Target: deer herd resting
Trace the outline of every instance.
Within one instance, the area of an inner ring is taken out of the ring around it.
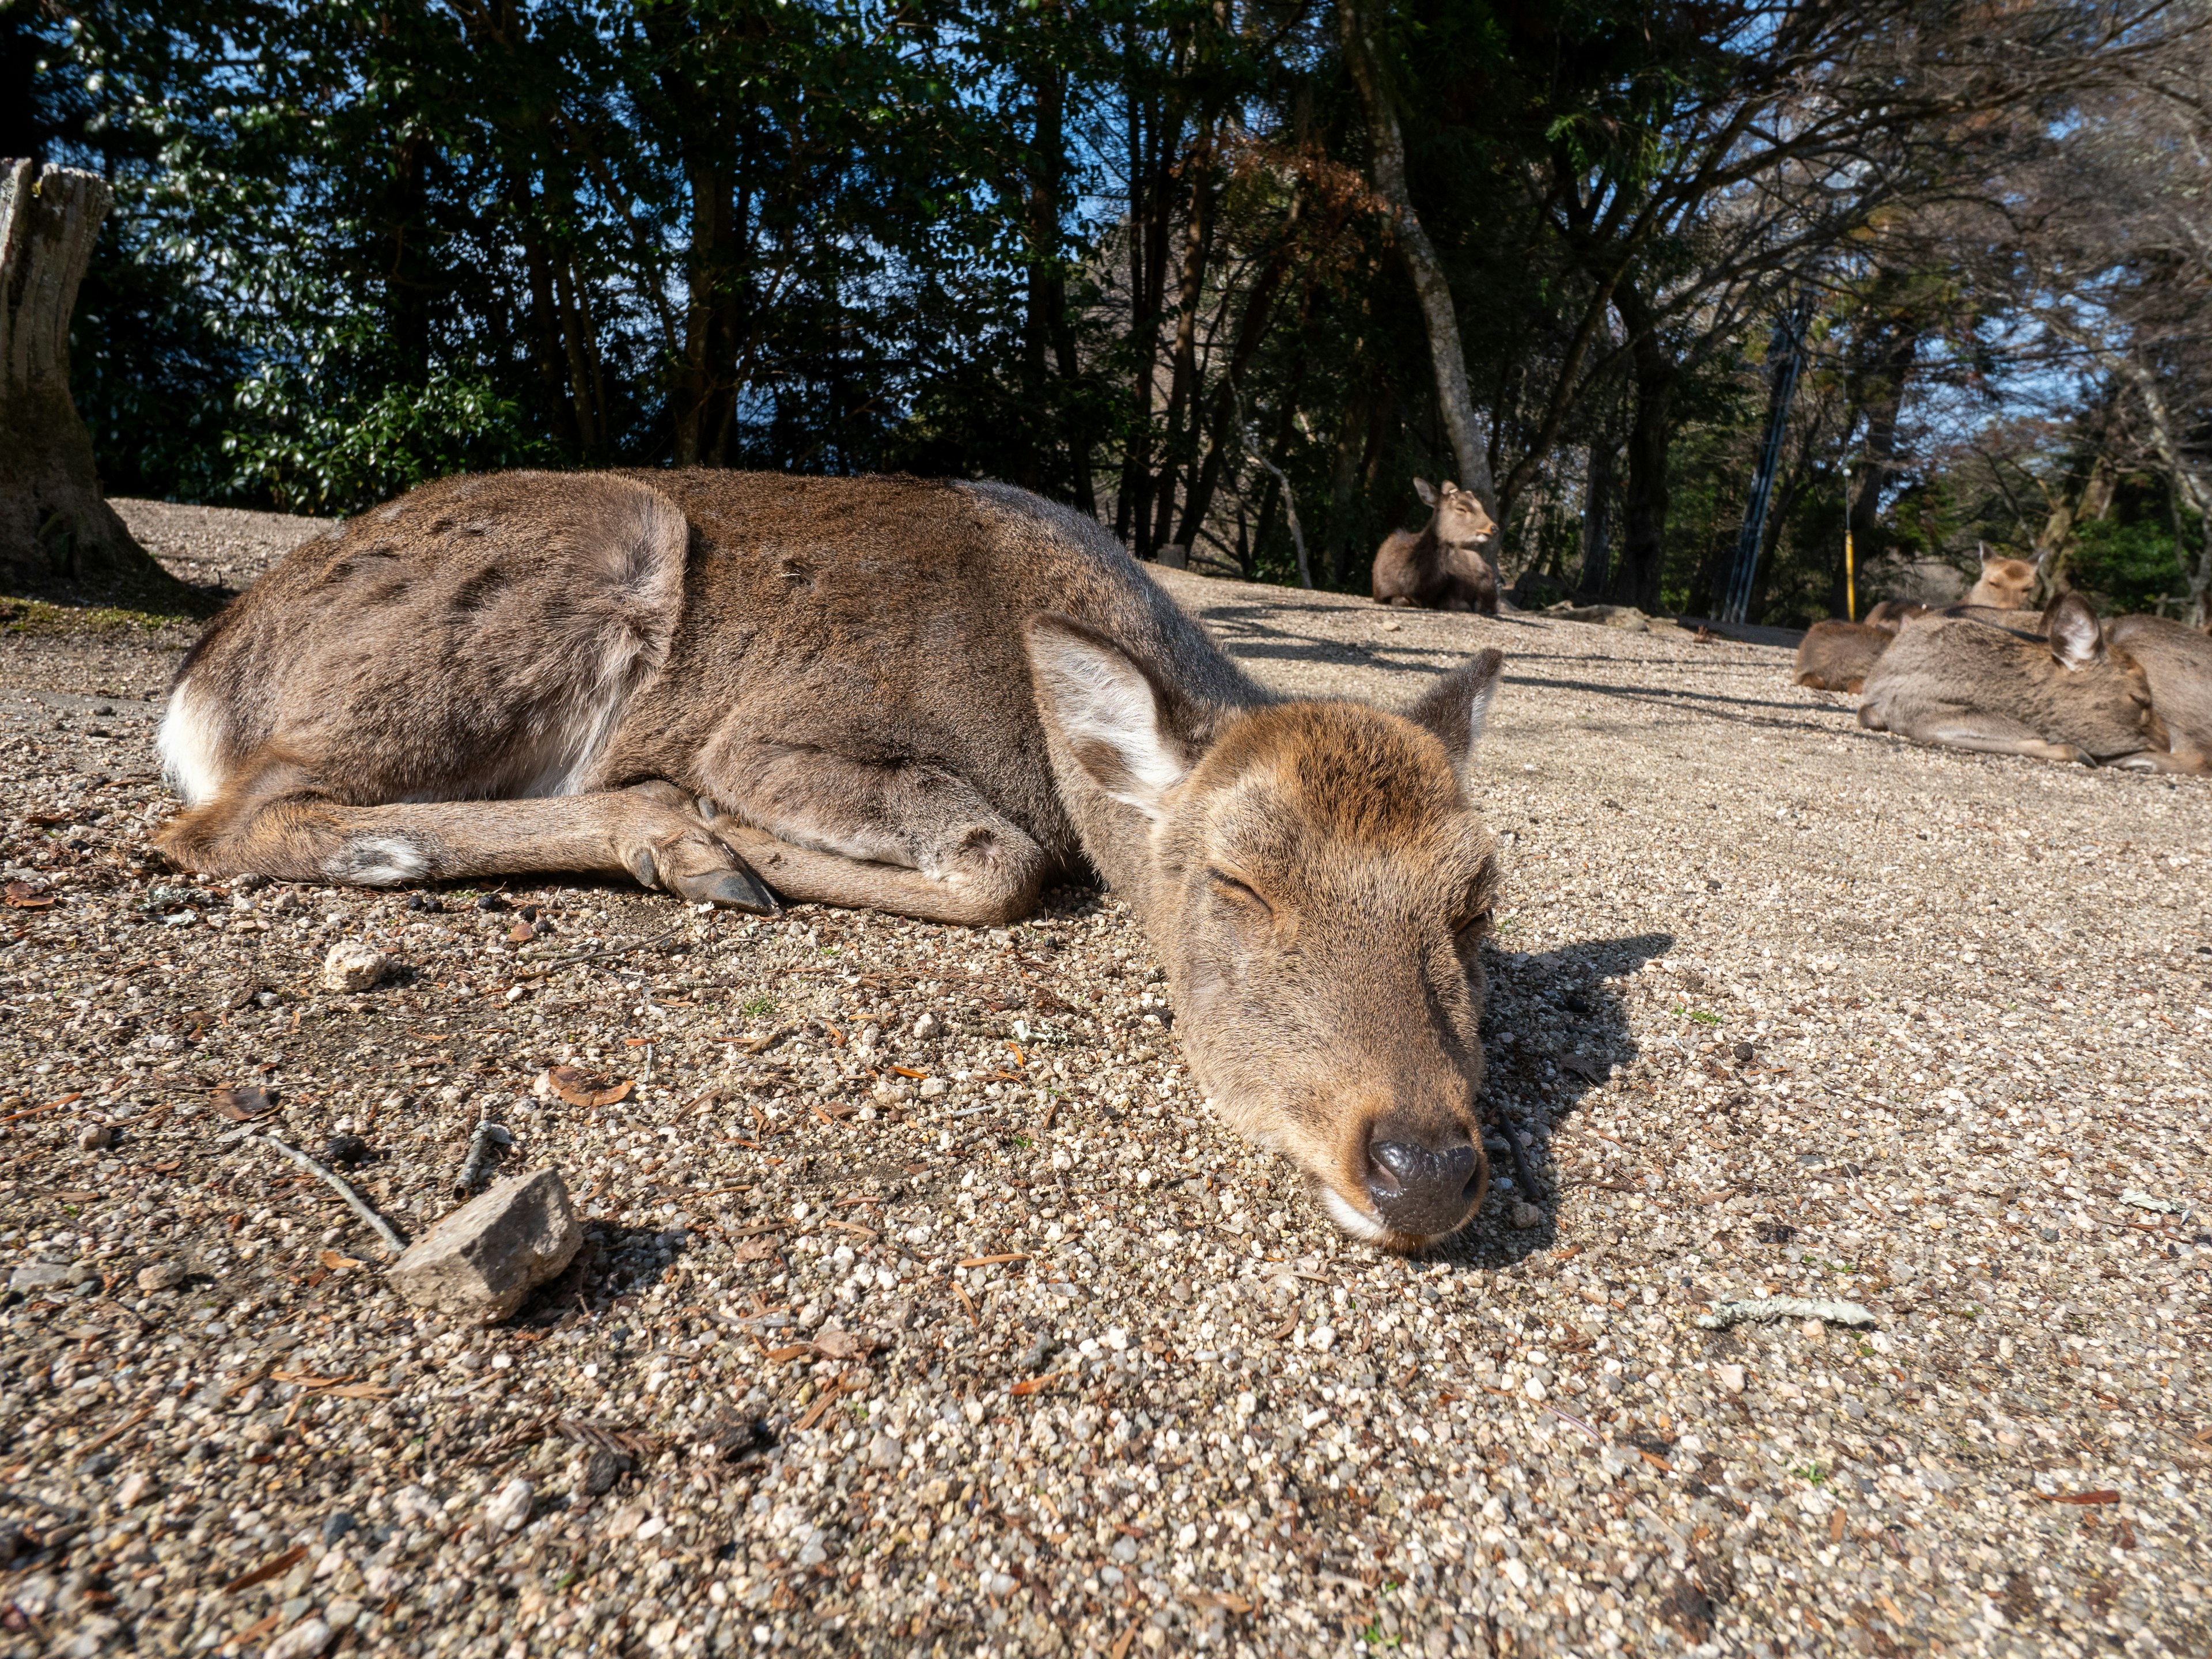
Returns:
[[[1861,695],[1860,724],[1924,744],[2134,769],[2200,774],[2212,771],[2212,636],[2164,618],[2130,615],[2102,623],[2081,595],[2062,595],[2039,614],[2021,608],[2039,573],[2027,560],[1984,557],[1982,578],[1963,604],[1941,610],[1886,600],[1864,622],[1814,623],[1799,648],[1797,684]]]
[[[1496,848],[1471,802],[1475,748],[1503,661],[1486,648],[1402,709],[1275,696],[1249,680],[1097,522],[1006,485],[690,471],[465,477],[428,485],[299,546],[210,625],[179,667],[159,737],[166,773],[185,805],[157,839],[173,862],[201,872],[374,886],[549,872],[606,872],[698,902],[772,914],[787,899],[863,907],[953,924],[1005,923],[1026,913],[1054,876],[1092,868],[1129,902],[1167,968],[1190,1073],[1231,1126],[1295,1160],[1323,1209],[1353,1236],[1403,1251],[1452,1234],[1481,1206],[1489,1176],[1474,1103],[1484,1077],[1480,952],[1499,883]],[[2212,744],[2212,641],[2149,617],[2105,629],[2073,598],[2028,631],[2018,610],[1883,616],[1846,635],[1814,630],[1806,660],[1859,649],[1865,699],[1861,720],[1927,742],[2199,771]],[[1430,528],[1401,549],[1406,602],[1494,607],[1480,502],[1447,486]]]

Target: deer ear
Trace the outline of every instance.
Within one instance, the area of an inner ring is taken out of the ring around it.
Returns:
[[[1487,647],[1451,672],[1405,711],[1407,718],[1429,730],[1443,742],[1455,768],[1464,781],[1471,773],[1476,748],[1502,675],[1503,654],[1497,647]]]
[[[1438,494],[1435,487],[1425,479],[1416,477],[1413,481],[1413,486],[1416,495],[1424,505],[1432,507],[1437,506]]]
[[[2063,668],[2078,672],[2104,657],[2106,653],[2100,625],[2094,610],[2078,593],[2068,593],[2052,605],[2045,617],[2052,657]]]
[[[1028,654],[1041,713],[1086,776],[1109,796],[1157,820],[1162,814],[1164,796],[1189,771],[1190,755],[1171,729],[1166,696],[1151,675],[1107,637],[1066,616],[1045,615],[1032,619],[1027,629]]]

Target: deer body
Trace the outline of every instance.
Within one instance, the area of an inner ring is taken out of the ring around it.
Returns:
[[[1917,742],[1983,751],[2162,771],[2197,770],[2187,757],[2172,754],[2142,669],[2124,649],[2107,646],[2094,611],[2076,594],[2056,601],[2043,618],[2048,638],[2035,637],[1965,617],[1933,614],[1908,620],[1869,674],[1857,719],[1869,729],[1890,731]]]
[[[1859,692],[1873,666],[1890,644],[1894,630],[1874,624],[1827,620],[1814,623],[1801,642],[1795,663],[1795,684],[1832,691]]]
[[[2212,635],[2169,618],[2144,615],[2129,615],[2114,619],[2106,629],[2110,644],[2124,651],[2140,665],[2148,681],[2153,703],[2167,729],[2173,755],[2194,760],[2196,771],[2212,771]]]
[[[212,625],[179,670],[160,740],[186,810],[161,832],[163,851],[190,869],[374,885],[541,871],[623,872],[690,899],[771,911],[783,899],[864,906],[953,923],[1003,922],[1025,914],[1050,876],[1091,864],[1132,903],[1168,967],[1194,1074],[1231,1125],[1294,1158],[1339,1223],[1359,1236],[1407,1248],[1455,1230],[1480,1203],[1487,1173],[1474,1115],[1482,981],[1476,951],[1497,883],[1493,846],[1467,800],[1473,748],[1501,659],[1486,652],[1409,711],[1276,701],[1252,684],[1095,523],[1006,486],[698,472],[507,476],[433,483],[297,549]],[[1403,1004],[1401,1019],[1376,1018],[1377,997]]]
[[[1448,482],[1439,489],[1418,478],[1414,488],[1421,501],[1434,509],[1431,522],[1419,533],[1399,530],[1389,536],[1376,553],[1372,576],[1372,592],[1376,602],[1401,606],[1498,613],[1497,577],[1481,548],[1497,528],[1476,495]]]

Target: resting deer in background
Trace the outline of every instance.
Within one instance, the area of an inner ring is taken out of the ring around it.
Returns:
[[[1991,555],[1984,544],[1978,544],[1980,568],[1978,580],[1961,603],[1964,606],[2006,611],[2023,610],[2040,574],[2041,561]]]
[[[178,672],[159,741],[186,810],[161,832],[164,852],[187,869],[374,886],[554,871],[619,872],[690,899],[769,912],[782,900],[861,906],[956,924],[1004,923],[1029,911],[1048,878],[1092,865],[1133,906],[1167,967],[1192,1073],[1232,1127],[1297,1160],[1329,1214],[1357,1237],[1407,1249],[1454,1231],[1480,1206],[1488,1176],[1474,1102],[1483,1076],[1479,949],[1499,885],[1494,844],[1471,803],[1475,745],[1503,659],[1486,650],[1398,714],[1350,702],[1281,701],[1253,684],[1096,522],[1008,486],[695,472],[506,475],[430,484],[295,550],[210,627]]]
[[[2125,647],[2108,644],[2093,608],[2077,593],[2055,601],[2042,617],[2044,638],[1938,613],[1908,620],[1868,675],[1857,720],[1869,729],[1892,732],[1917,742],[1988,752],[2166,772],[2204,770],[2198,757],[2172,752],[2143,669]]]
[[[1419,477],[1413,483],[1418,497],[1435,510],[1428,525],[1419,532],[1394,531],[1379,549],[1373,565],[1372,590],[1376,601],[1395,605],[1498,614],[1497,576],[1481,549],[1498,528],[1476,495],[1448,482],[1438,489]]]

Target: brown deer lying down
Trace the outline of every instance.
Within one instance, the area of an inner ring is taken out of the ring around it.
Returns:
[[[1371,590],[1376,601],[1395,605],[1498,614],[1497,576],[1482,550],[1482,543],[1495,533],[1496,526],[1475,495],[1448,482],[1438,489],[1418,477],[1413,483],[1420,501],[1435,509],[1430,523],[1419,533],[1395,530],[1379,548],[1374,564]]]
[[[1911,601],[1884,600],[1871,608],[1862,623],[1832,619],[1811,624],[1796,655],[1795,683],[1802,686],[1856,694],[1862,690],[1865,678],[1905,619],[1927,612],[1927,607]]]
[[[2212,771],[2212,635],[2171,619],[2145,615],[2127,615],[2112,621],[2105,630],[2109,645],[2125,651],[2140,665],[2148,678],[2153,701],[2168,732],[2171,749],[2177,758],[2191,758],[2197,771]]]
[[[1297,1160],[1334,1218],[1357,1237],[1407,1249],[1455,1231],[1480,1206],[1488,1175],[1474,1103],[1482,1079],[1480,941],[1499,885],[1493,841],[1470,804],[1474,745],[1503,659],[1486,650],[1400,714],[1347,702],[1283,702],[1256,688],[1095,522],[1007,486],[690,472],[615,475],[514,474],[433,483],[296,550],[211,625],[178,672],[160,742],[187,810],[161,833],[164,851],[188,869],[375,885],[551,871],[623,872],[687,898],[766,910],[781,898],[866,907],[958,924],[1001,923],[1026,913],[1052,875],[1091,864],[1132,903],[1169,971],[1193,1073],[1233,1127]]]
[[[1812,624],[1800,645],[1795,662],[1795,684],[1833,691],[1859,693],[1871,668],[1890,644],[1894,630],[1873,624],[1827,619]]]
[[[2039,564],[2035,561],[1991,555],[1985,547],[1979,548],[1980,570],[1977,582],[1962,603],[1966,605],[2006,611],[2023,610],[2039,574]]]
[[[1990,752],[2161,771],[2201,771],[2191,757],[2172,754],[2142,668],[2124,648],[2107,645],[2094,609],[2078,595],[2068,594],[2043,615],[2046,641],[1966,618],[1932,615],[1907,621],[1869,675],[1857,718],[1869,729],[1890,731],[1917,742]]]

